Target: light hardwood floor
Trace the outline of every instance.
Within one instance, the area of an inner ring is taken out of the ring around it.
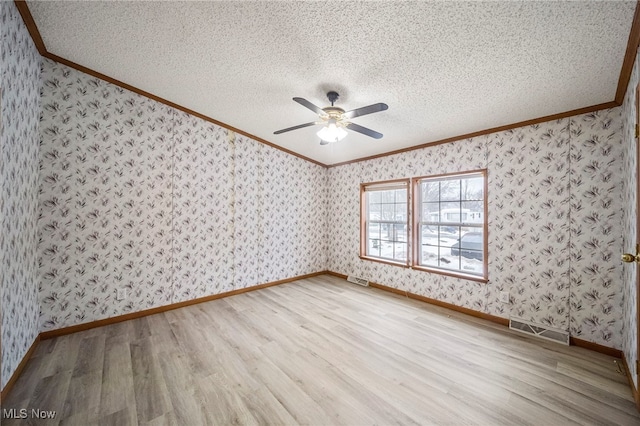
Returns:
[[[533,339],[488,322],[378,290],[359,287],[336,277],[319,276],[41,342],[2,408],[56,410],[55,420],[29,420],[34,424],[86,425],[322,424],[554,425],[577,424],[628,425],[640,422],[626,377],[618,372],[614,358],[583,349]],[[2,425],[23,424],[27,421],[4,420]]]

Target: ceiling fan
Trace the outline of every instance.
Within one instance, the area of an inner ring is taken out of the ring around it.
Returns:
[[[387,110],[388,106],[383,103],[378,103],[348,111],[333,105],[339,97],[339,93],[331,91],[326,94],[328,99],[331,103],[331,106],[320,108],[303,98],[297,97],[292,98],[294,101],[311,110],[319,115],[320,120],[299,125],[276,131],[273,134],[279,134],[298,129],[320,124],[326,124],[317,134],[321,139],[320,145],[324,145],[341,140],[347,135],[346,128],[373,138],[378,139],[383,138],[382,134],[370,129],[356,124],[349,121],[349,119],[364,115]]]

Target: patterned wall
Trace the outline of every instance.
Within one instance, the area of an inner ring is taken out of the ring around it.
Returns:
[[[512,316],[553,328],[566,330],[568,326],[568,296],[569,280],[568,259],[569,237],[569,181],[569,119],[515,129],[490,136],[488,149],[489,161],[489,277],[491,281],[487,289],[489,293],[488,313],[500,315],[504,312]],[[493,282],[504,291],[509,291],[512,304],[508,307],[498,301],[498,292],[493,291]],[[494,312],[497,307],[504,308],[502,312]]]
[[[42,330],[54,329],[315,272],[326,270],[326,170],[310,163],[75,70],[45,59],[43,63],[39,210],[40,318]],[[116,290],[127,289],[127,300],[116,301]]]
[[[174,201],[175,205],[174,218],[174,301],[182,301],[232,290],[234,281],[233,268],[234,239],[233,156],[234,149],[233,136],[227,130],[188,115],[178,111],[174,131],[175,151],[174,170]]]
[[[410,292],[501,317],[512,316],[558,329],[569,330],[576,337],[619,349],[622,344],[622,320],[620,312],[622,301],[622,267],[618,259],[622,237],[621,212],[622,151],[620,107],[609,110],[530,126],[382,158],[329,169],[329,186],[332,190],[329,209],[330,224],[329,269],[336,272],[355,275]],[[470,170],[488,168],[489,284],[484,284],[359,259],[359,183]],[[497,299],[500,291],[510,291],[511,305],[503,304]]]
[[[43,63],[43,94],[42,98],[39,212],[39,258],[41,328],[52,329],[171,303],[172,145],[173,110],[143,97],[132,94],[98,79],[89,77],[45,59]],[[128,291],[127,300],[117,301],[115,291],[122,287]]]
[[[302,275],[318,270],[321,265],[323,270],[327,270],[327,218],[328,192],[326,168],[317,173],[318,166],[312,163],[260,144],[259,191],[260,214],[259,221],[260,236],[258,248],[261,254],[258,258],[259,264],[259,281],[263,283],[275,281],[289,277]]]
[[[570,330],[572,336],[621,349],[622,345],[623,267],[620,256],[623,251],[623,198],[622,183],[626,178],[623,172],[624,160],[624,146],[622,142],[622,132],[621,107],[616,109],[577,116],[570,119],[571,142],[570,147],[570,256],[569,261],[570,271]]]
[[[637,156],[636,145],[639,141],[635,138],[636,110],[636,88],[640,82],[638,56],[637,56],[622,107],[623,129],[622,133],[623,137],[624,158],[623,171],[623,217],[624,229],[623,238],[624,252],[634,253],[636,241],[637,228],[637,189],[635,183],[638,179],[637,172]],[[624,304],[623,315],[623,326],[624,330],[622,347],[629,368],[637,390],[638,388],[638,378],[636,368],[636,360],[638,359],[637,286],[638,267],[634,265],[623,265],[624,279],[623,300]]]
[[[235,222],[233,239],[234,245],[234,283],[239,288],[249,287],[258,281],[258,253],[260,217],[259,181],[258,177],[261,160],[259,156],[259,143],[240,136],[237,148],[234,152],[234,171],[235,177],[233,191],[235,203],[234,210],[234,218]]]
[[[1,68],[2,73],[0,83],[2,120],[0,134],[1,153],[0,166],[0,277],[2,324],[2,354],[1,389],[6,384],[38,334],[37,262],[36,255],[37,234],[36,229],[37,217],[38,141],[37,133],[39,110],[40,58],[13,2],[0,2]]]

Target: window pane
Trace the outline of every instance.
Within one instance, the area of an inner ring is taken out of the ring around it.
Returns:
[[[460,202],[442,202],[440,205],[440,222],[452,222],[459,223],[461,218],[460,213]]]
[[[370,204],[369,208],[368,219],[369,220],[380,220],[381,218],[381,205],[379,204]]]
[[[483,200],[484,185],[482,177],[477,177],[473,178],[462,179],[462,190],[461,194],[462,196],[461,200]]]
[[[425,266],[435,267],[439,266],[438,260],[438,256],[439,248],[436,246],[428,246],[424,245],[426,246],[422,246],[421,257],[421,264]]]
[[[399,235],[397,235],[403,233],[399,230],[397,225],[395,224],[390,224],[388,225],[389,233],[389,241],[394,242],[398,241],[399,239]]]
[[[368,248],[367,255],[376,256],[380,256],[380,248],[381,244],[379,239],[369,239],[369,243]]]
[[[438,265],[439,241],[438,226],[421,225],[420,230],[419,262],[423,265],[437,267]]]
[[[464,215],[463,221],[467,223],[484,223],[484,201],[463,201],[462,205],[463,217]]]
[[[369,224],[368,231],[369,233],[368,238],[379,239],[380,237],[380,224],[375,222],[373,222]]]
[[[429,262],[430,265],[437,266],[437,262],[439,250],[439,238],[438,227],[435,226],[421,225],[420,247],[419,247],[421,254],[420,260],[423,262]]]
[[[422,191],[422,201],[439,201],[439,182],[435,181],[429,181],[425,182],[422,182],[420,186]]]
[[[407,244],[398,242],[394,244],[394,259],[399,260],[407,260]]]
[[[420,220],[423,221],[435,222],[439,221],[439,214],[440,204],[437,202],[429,202],[425,203],[422,203],[422,216]]]
[[[395,190],[395,202],[397,203],[406,202],[407,200],[407,190],[403,189],[398,189],[400,190]]]
[[[456,249],[459,253],[461,261],[461,268],[463,272],[477,273],[481,274],[483,271],[483,263],[484,237],[482,228],[464,227],[461,231],[462,235]]]
[[[389,190],[387,191],[380,191],[381,197],[381,202],[384,203],[394,203],[395,201],[395,191],[393,190]]]
[[[395,209],[394,220],[406,222],[407,220],[407,204],[408,203],[405,202],[401,203],[395,204]]]
[[[394,220],[394,204],[389,203],[387,204],[383,204],[382,207],[382,216],[381,220]]]
[[[450,247],[456,242],[459,237],[459,227],[455,226],[439,226],[439,233],[438,240],[440,246]]]
[[[402,224],[395,224],[395,226],[397,230],[397,235],[398,239],[396,240],[400,241],[407,242],[408,238],[408,234],[407,233],[408,229],[407,225],[400,223]]]
[[[421,228],[421,243],[431,245],[438,246],[438,227],[431,225],[426,225],[422,224],[420,230]]]
[[[469,258],[462,256],[461,259],[461,270],[466,273],[471,273],[481,275],[483,274],[483,261],[476,258]],[[481,251],[477,256],[481,256]]]
[[[387,223],[381,223],[380,226],[380,239],[383,241],[388,241],[389,239],[389,224]]]
[[[371,204],[376,203],[380,203],[381,201],[381,191],[370,191],[372,192],[367,192],[368,200],[369,203]]]
[[[439,260],[439,266],[445,269],[460,270],[460,256],[452,254],[452,249],[448,250],[450,251],[444,253]]]
[[[441,182],[440,196],[441,200],[445,201],[454,200],[460,200],[460,180],[445,180]]]

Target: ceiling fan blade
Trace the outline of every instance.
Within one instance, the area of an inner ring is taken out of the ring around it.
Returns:
[[[320,115],[324,114],[324,111],[320,108],[303,98],[297,97],[292,98],[296,102]]]
[[[346,125],[347,128],[354,131],[376,139],[379,139],[383,137],[383,134],[380,133],[362,126],[358,125],[354,123],[350,123]]]
[[[343,114],[343,117],[348,119],[360,116],[377,112],[383,111],[388,109],[388,105],[381,103],[371,105],[367,106],[348,111]]]
[[[291,127],[280,130],[274,132],[274,134],[279,134],[290,131],[295,130],[306,127],[312,126],[317,124],[317,122],[310,122],[308,123],[307,123]]]

